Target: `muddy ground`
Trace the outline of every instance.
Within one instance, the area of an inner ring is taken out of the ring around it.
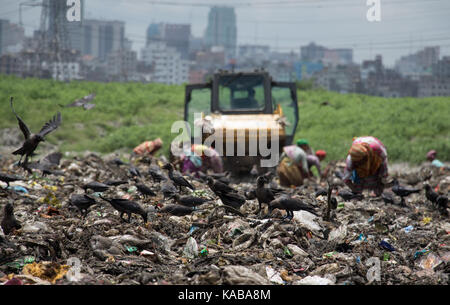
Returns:
[[[448,195],[450,183],[450,172],[433,169],[427,165],[413,168],[401,164],[390,167],[390,176],[399,178],[400,184],[423,189],[418,193],[406,197],[406,208],[397,204],[388,204],[366,192],[363,200],[345,201],[333,192],[338,201],[338,208],[332,212],[332,221],[323,221],[323,217],[327,205],[325,196],[314,197],[317,186],[327,187],[326,181],[309,183],[296,189],[286,189],[287,193],[295,194],[317,209],[319,217],[305,211],[297,211],[292,221],[282,220],[285,211],[275,210],[271,218],[264,218],[257,214],[258,204],[256,199],[248,200],[240,209],[242,216],[222,208],[220,201],[203,181],[188,177],[196,188],[196,195],[215,199],[210,203],[206,203],[190,215],[179,217],[160,213],[156,208],[172,201],[163,199],[159,183],[154,183],[148,172],[148,158],[136,159],[134,164],[143,176],[141,180],[156,192],[158,196],[145,198],[134,188],[135,183],[126,165],[116,165],[111,161],[119,156],[113,154],[102,158],[95,154],[89,153],[82,157],[71,158],[63,157],[59,166],[62,175],[48,175],[43,177],[38,169],[31,175],[13,164],[19,160],[3,153],[0,160],[1,172],[24,176],[25,180],[10,183],[10,188],[1,182],[0,198],[1,218],[7,202],[13,203],[15,215],[22,227],[8,235],[0,234],[0,283],[84,285],[89,284],[265,284],[287,285],[308,284],[354,285],[407,284],[449,285],[450,231],[449,218],[436,209],[425,197],[424,184],[428,183],[442,194]],[[140,203],[148,213],[147,223],[138,215],[133,215],[130,223],[122,221],[114,208],[94,194],[97,204],[90,208],[86,218],[82,218],[80,212],[68,204],[70,195],[85,193],[81,186],[93,180],[101,182],[109,180],[127,180],[126,184],[110,187],[102,196],[130,198]],[[254,183],[234,181],[230,184],[244,194],[254,187]],[[330,172],[334,182],[340,190],[345,188],[342,182]],[[183,189],[182,194],[191,194],[190,189]],[[161,166],[165,160],[158,160]],[[271,183],[278,183],[275,177]]]

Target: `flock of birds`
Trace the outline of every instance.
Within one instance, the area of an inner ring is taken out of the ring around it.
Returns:
[[[286,210],[286,216],[282,218],[291,220],[294,216],[293,211],[304,210],[317,215],[316,207],[305,202],[299,197],[294,195],[295,190],[282,188],[271,182],[272,172],[256,177],[256,187],[242,194],[231,186],[229,176],[225,173],[207,175],[200,171],[199,176],[194,178],[205,182],[211,190],[221,201],[226,209],[237,214],[242,215],[239,209],[247,200],[258,199],[258,213],[261,217],[263,203],[268,206],[268,213],[263,217],[270,217],[275,209]],[[128,171],[135,183],[136,188],[144,198],[148,196],[157,196],[157,192],[162,193],[165,201],[172,199],[173,203],[166,203],[161,209],[157,204],[158,212],[179,216],[187,215],[199,210],[198,207],[215,199],[195,196],[195,187],[169,162],[160,167],[150,159],[148,174],[153,180],[153,189],[142,183],[142,175],[137,167],[123,162],[118,158],[112,161],[118,166],[127,165]],[[118,185],[125,184],[130,181],[93,181],[83,185],[84,194],[72,194],[68,201],[70,205],[78,209],[84,218],[87,215],[90,207],[98,203],[96,197],[107,202],[120,213],[120,218],[124,221],[131,222],[132,214],[140,215],[146,223],[148,211],[139,203],[130,199],[105,197],[103,193]],[[29,163],[28,158],[32,156],[39,143],[43,141],[45,136],[60,126],[61,122],[61,116],[59,112],[49,121],[45,124],[37,134],[32,134],[26,124],[16,113],[13,107],[13,98],[11,98],[11,108],[18,121],[19,126],[24,136],[25,140],[21,147],[12,154],[21,156],[18,164],[30,173],[32,168],[41,170],[43,175],[50,174],[60,175],[65,173],[54,169],[54,166],[59,164],[62,155],[58,153],[53,153],[38,162]],[[14,211],[12,203],[7,203],[4,208],[3,218],[1,224],[4,234],[9,234],[13,231],[22,227],[14,216]],[[436,206],[443,214],[447,214],[447,208],[448,198],[433,191],[429,185],[425,185],[425,197]],[[399,185],[395,178],[392,192],[401,198],[400,206],[405,206],[404,198],[414,193],[418,193],[422,190]],[[332,209],[337,209],[337,199],[331,195],[330,186],[328,190],[322,189],[316,189],[315,197],[322,195],[327,196]],[[363,199],[362,194],[356,194],[341,188],[336,194],[346,201],[354,199]],[[0,172],[0,180],[6,183],[8,187],[10,182],[27,179],[18,176]],[[391,193],[384,192],[381,197],[386,203],[397,204]],[[190,191],[187,195],[181,195],[187,187]],[[90,194],[88,190],[92,190],[95,194]],[[128,219],[122,217],[127,213]],[[22,157],[26,158],[22,163]],[[162,170],[167,170],[167,174]]]

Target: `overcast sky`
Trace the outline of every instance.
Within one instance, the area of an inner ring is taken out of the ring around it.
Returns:
[[[330,48],[345,47],[354,49],[354,60],[359,63],[365,59],[372,59],[377,54],[382,54],[384,63],[392,66],[400,56],[412,53],[426,46],[441,45],[441,56],[450,54],[450,0],[381,0],[381,22],[370,22],[365,18],[369,7],[364,0],[204,0],[85,0],[85,18],[109,20],[120,20],[126,22],[126,36],[133,41],[133,49],[140,51],[145,41],[145,30],[151,22],[190,23],[193,36],[201,37],[206,29],[209,5],[219,4],[234,5],[237,18],[238,36],[238,44],[264,44],[280,51],[293,51],[298,53],[300,47],[312,41]],[[19,23],[19,3],[25,1],[9,0],[0,0],[0,18]],[[37,7],[28,7],[23,10],[23,21],[27,35],[31,35],[33,29],[38,29],[41,9]]]

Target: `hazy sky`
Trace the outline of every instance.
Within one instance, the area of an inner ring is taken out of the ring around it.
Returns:
[[[280,51],[293,51],[298,53],[300,46],[305,45],[312,41],[330,48],[345,47],[354,48],[354,61],[359,62],[365,59],[372,59],[377,54],[382,54],[384,63],[392,66],[400,56],[412,53],[426,46],[441,45],[441,55],[450,55],[450,0],[381,0],[381,22],[369,22],[366,18],[368,7],[365,0],[208,0],[85,0],[85,18],[112,20],[121,20],[126,22],[126,36],[133,41],[133,49],[140,51],[145,41],[146,28],[152,22],[190,23],[193,36],[202,36],[206,28],[209,5],[234,5],[237,18],[238,34],[238,44],[264,44]],[[9,19],[14,22],[19,22],[19,3],[24,1],[10,0],[0,0],[0,18]],[[23,12],[23,22],[28,35],[39,26],[40,7],[26,7]]]

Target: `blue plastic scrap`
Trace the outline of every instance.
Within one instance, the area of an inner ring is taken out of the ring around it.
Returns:
[[[381,241],[379,244],[379,246],[380,246],[385,249],[391,252],[396,250],[395,249],[392,245],[391,245],[385,241]]]

